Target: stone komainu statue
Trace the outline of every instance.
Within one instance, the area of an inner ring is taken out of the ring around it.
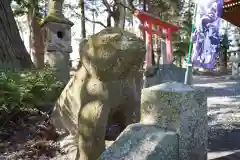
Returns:
[[[53,124],[58,128],[63,129],[68,132],[68,136],[65,136],[60,142],[62,148],[68,152],[71,160],[96,160],[105,149],[105,137],[107,125],[111,124],[114,121],[118,121],[123,129],[128,125],[139,121],[140,117],[140,102],[142,74],[140,71],[143,65],[145,52],[145,47],[144,42],[133,34],[117,28],[107,28],[85,40],[82,42],[80,50],[80,64],[78,69],[65,88],[55,105],[52,115]]]

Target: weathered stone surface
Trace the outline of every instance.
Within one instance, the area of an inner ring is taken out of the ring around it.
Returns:
[[[184,83],[185,73],[186,69],[184,68],[177,67],[176,65],[172,64],[163,64],[165,65],[160,65],[159,69],[154,76],[150,77],[148,77],[146,82],[145,85],[146,88],[149,87],[159,84],[169,82],[177,82]]]
[[[83,65],[91,75],[91,76],[96,77],[103,81],[108,81],[117,80],[125,78],[128,74],[130,70],[139,72],[141,63],[143,61],[144,55],[142,54],[145,49],[141,39],[137,38],[133,33],[120,31],[122,30],[118,28],[108,28],[94,35],[89,39],[82,43],[87,43],[80,50],[80,57],[81,65]]]
[[[91,36],[83,45],[81,55],[81,64],[75,74],[71,79],[63,91],[56,104],[52,114],[52,120],[56,127],[65,130],[70,134],[66,137],[63,137],[62,144],[68,144],[68,147],[62,147],[70,156],[78,158],[78,160],[96,160],[105,149],[105,138],[106,126],[120,119],[122,129],[129,125],[129,124],[139,122],[140,116],[140,93],[141,87],[140,83],[142,78],[139,70],[143,64],[145,52],[144,42],[132,34],[122,30],[114,28],[108,28],[95,35]]]
[[[176,131],[179,135],[179,156],[180,160],[205,160],[207,152],[207,105],[206,96],[202,92],[191,87],[190,86],[175,82],[168,82],[155,86],[143,89],[141,99],[141,123],[146,124],[153,124],[161,127],[168,130]]]
[[[45,54],[44,56],[45,60],[45,64],[47,64],[57,69],[57,75],[59,79],[67,83],[70,77],[70,68],[69,64],[70,54],[68,54],[72,52],[71,39],[71,26],[67,24],[63,24],[54,22],[49,22],[44,25],[45,39]]]
[[[115,142],[108,148],[104,152],[100,157],[100,160],[178,160],[178,140],[176,132],[166,131],[153,125],[133,124],[127,127],[121,134]]]
[[[65,0],[49,0],[48,7],[48,14],[44,19],[42,23],[43,24],[45,24],[49,22],[54,22],[62,24],[67,24],[71,26],[73,26],[73,22],[72,22],[63,15],[62,9],[63,7],[62,8],[63,2]]]
[[[43,30],[43,35],[45,43],[45,56],[44,54],[45,63],[53,67],[57,68],[57,75],[59,79],[66,83],[67,83],[70,77],[70,57],[69,53],[73,52],[72,51],[71,40],[71,26],[72,28],[73,24],[71,21],[64,17],[63,13],[62,12],[62,8],[63,0],[50,0],[48,4],[49,5],[48,10],[48,14],[44,19],[42,23]]]

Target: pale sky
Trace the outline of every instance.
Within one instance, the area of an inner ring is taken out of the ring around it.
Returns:
[[[79,42],[81,38],[81,25],[80,18],[71,15],[75,12],[73,11],[65,8],[64,13],[65,17],[69,18],[74,24],[74,25],[72,28],[72,38],[71,45],[72,43],[73,52],[69,55],[71,55],[71,59],[75,59],[79,57],[78,49],[79,47]],[[28,24],[26,16],[21,16],[23,17],[19,17],[16,19],[18,24],[21,36],[28,51],[29,51],[29,31]],[[102,23],[106,24],[106,17],[107,17],[106,13],[101,13],[96,17],[95,17],[97,21],[101,21]],[[137,35],[140,35],[139,28],[138,30],[139,21],[134,16],[134,20],[133,22],[134,30]],[[92,35],[93,31],[92,31],[93,26],[92,23],[88,22],[86,22],[86,29],[87,35]],[[77,5],[77,1],[75,0],[65,0],[65,4]],[[96,24],[95,30],[95,34],[96,33],[103,29],[102,25]],[[92,19],[92,12],[89,11],[85,13],[89,19]],[[101,11],[101,10],[105,9],[96,5],[96,8]],[[76,9],[78,10],[74,10],[78,13],[80,12],[80,9]],[[226,26],[226,22],[222,24],[224,25],[222,26]],[[126,24],[126,29],[128,25],[129,24]]]
[[[71,59],[75,59],[78,58],[79,53],[78,52],[79,45],[79,41],[81,38],[81,24],[80,19],[79,17],[75,17],[70,14],[73,14],[75,12],[67,8],[65,10],[64,8],[64,13],[65,17],[70,19],[74,24],[75,25],[71,28],[72,34],[72,40],[71,44],[72,44],[73,51],[71,54]],[[20,34],[28,51],[29,51],[29,29],[26,15],[21,17],[19,17],[16,19],[20,32]],[[95,17],[97,21],[101,21],[102,23],[106,24],[106,19],[107,15],[106,13],[102,13],[97,17]],[[93,31],[92,31],[93,26],[91,22],[86,22],[86,29],[87,35],[92,35]],[[136,31],[136,33],[139,33],[138,26],[137,24],[139,23],[137,19],[135,17],[134,19],[134,31]],[[78,4],[76,0],[65,0],[65,4],[77,5]],[[97,24],[96,23],[95,29],[95,33],[96,33],[102,30],[103,28],[101,25]],[[88,12],[90,11],[86,12],[87,17],[92,20],[92,12]],[[78,10],[74,10],[79,13],[80,12],[79,8]],[[101,8],[99,9],[98,7],[98,10],[101,10]],[[104,9],[103,7],[102,10]]]

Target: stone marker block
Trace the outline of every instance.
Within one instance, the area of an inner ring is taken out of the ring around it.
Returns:
[[[185,75],[186,68],[177,67],[176,65],[172,64],[165,64],[163,65],[159,65],[159,68],[154,76],[147,77],[144,88],[145,87],[150,87],[159,84],[169,82],[175,82],[175,81],[180,83],[184,83]]]
[[[100,160],[178,160],[178,138],[176,132],[166,131],[153,125],[133,124],[127,127],[120,135],[118,138],[110,147],[106,149],[100,157]]]
[[[179,136],[179,160],[206,160],[207,158],[207,118],[207,104],[206,97],[202,91],[193,88],[187,85],[181,83],[173,82],[166,83],[143,89],[141,99],[141,119],[140,123],[145,124],[151,125],[155,125],[161,127],[166,130],[169,130],[177,132]]]

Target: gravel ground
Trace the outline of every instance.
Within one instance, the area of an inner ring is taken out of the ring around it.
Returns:
[[[236,81],[226,80],[226,76],[195,76],[193,81],[195,86],[209,87],[213,87],[213,92],[209,93],[208,102],[209,135],[209,149],[208,160],[240,160],[240,81]]]

